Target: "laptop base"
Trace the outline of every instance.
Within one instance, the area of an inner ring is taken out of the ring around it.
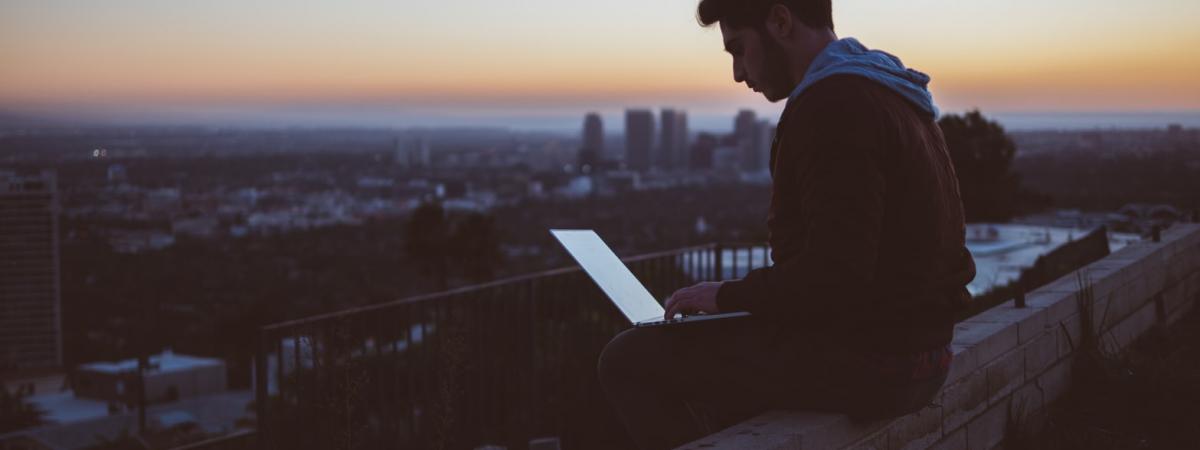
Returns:
[[[749,317],[751,314],[747,312],[734,312],[730,313],[710,314],[701,314],[666,320],[649,321],[634,323],[634,327],[639,328],[643,328],[678,325],[715,320],[720,320],[743,317]]]

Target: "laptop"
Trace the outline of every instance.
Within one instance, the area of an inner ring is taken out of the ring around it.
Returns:
[[[636,327],[649,327],[682,324],[750,316],[749,312],[738,312],[715,314],[700,314],[664,319],[665,309],[639,281],[593,230],[573,230],[551,229],[550,233],[555,237],[632,324]]]

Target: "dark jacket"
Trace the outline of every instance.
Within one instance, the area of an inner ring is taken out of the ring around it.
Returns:
[[[771,150],[772,195],[767,220],[773,266],[751,271],[743,280],[724,282],[717,295],[719,311],[749,311],[779,336],[804,338],[879,353],[905,353],[935,349],[951,342],[954,313],[971,299],[965,287],[975,276],[975,265],[965,246],[965,224],[957,180],[941,131],[932,117],[889,89],[856,75],[834,75],[813,85],[784,109]]]

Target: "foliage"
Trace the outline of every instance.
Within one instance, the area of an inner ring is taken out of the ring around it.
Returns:
[[[1194,309],[1167,329],[1156,327],[1150,329],[1125,352],[1119,353],[1104,344],[1097,330],[1084,329],[1084,343],[1075,342],[1076,364],[1072,369],[1072,384],[1066,393],[1049,406],[1046,417],[1039,429],[1016,430],[1009,435],[1020,437],[1015,441],[1005,441],[1004,448],[1028,450],[1086,449],[1091,450],[1146,449],[1200,449],[1200,434],[1196,433],[1194,425],[1200,421],[1200,344],[1200,309]],[[1081,306],[1094,307],[1095,300],[1089,292],[1078,297]],[[1105,317],[1104,312],[1087,311]],[[1098,322],[1089,326],[1100,327],[1104,326]]]
[[[147,446],[135,436],[130,433],[128,429],[124,429],[117,436],[110,438],[100,435],[95,436],[97,443],[84,449],[86,450],[146,450]]]
[[[23,389],[18,389],[12,393],[3,383],[0,383],[0,434],[41,425],[45,412],[25,400],[29,393]]]
[[[1010,169],[1016,153],[1016,146],[1001,125],[984,117],[977,109],[963,115],[947,114],[937,121],[943,133],[957,175],[967,222],[1003,222],[1009,220],[1017,213],[1020,188],[1018,176]]]
[[[405,249],[410,257],[419,262],[423,274],[436,280],[436,290],[444,290],[448,285],[447,279],[448,263],[448,235],[446,214],[440,203],[424,203],[411,214],[405,229]]]
[[[1059,207],[1114,211],[1129,203],[1169,204],[1191,214],[1200,211],[1200,149],[1193,147],[1183,149],[1137,152],[1127,148],[1105,152],[1090,150],[1067,150],[1023,156],[1015,162],[1014,168],[1021,176],[1024,184],[1053,197],[1055,205]]]
[[[475,283],[483,282],[492,279],[497,268],[503,258],[499,249],[499,237],[496,230],[494,217],[487,215],[473,212],[458,220],[454,225],[449,244],[450,254],[468,281]]]
[[[405,229],[405,247],[407,254],[421,266],[422,274],[434,277],[438,291],[447,289],[449,276],[455,272],[461,273],[466,280],[474,284],[491,280],[503,259],[499,249],[500,241],[493,216],[477,212],[472,212],[459,216],[451,216],[437,202],[423,203],[410,216]]]

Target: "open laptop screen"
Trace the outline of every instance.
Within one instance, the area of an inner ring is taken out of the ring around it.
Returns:
[[[553,234],[585,271],[631,322],[636,323],[648,320],[661,319],[665,313],[664,309],[593,230],[549,230]]]

